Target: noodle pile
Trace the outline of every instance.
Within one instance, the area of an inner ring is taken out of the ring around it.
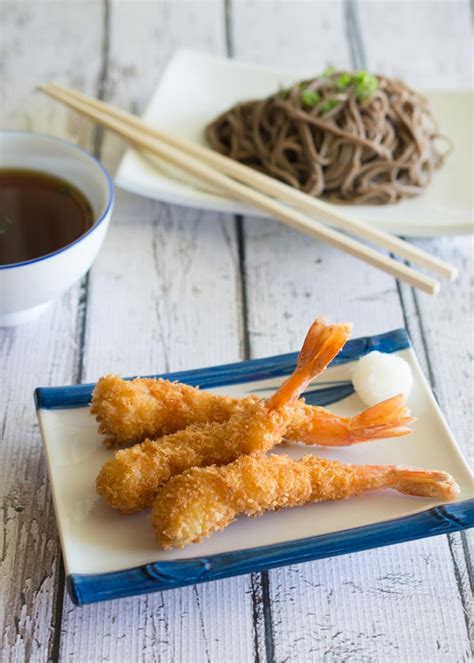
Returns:
[[[438,134],[437,126],[425,98],[398,80],[361,72],[356,73],[327,71],[319,77],[296,84],[265,99],[239,103],[214,120],[206,129],[207,140],[213,149],[242,163],[259,170],[315,197],[323,196],[333,201],[363,204],[384,204],[420,194],[429,183],[433,172],[442,165],[447,152],[440,150],[437,139],[446,139]]]

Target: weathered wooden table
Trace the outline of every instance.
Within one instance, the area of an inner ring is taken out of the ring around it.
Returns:
[[[0,331],[2,439],[0,449],[0,484],[2,512],[0,621],[3,635],[1,661],[140,661],[213,662],[398,661],[470,661],[471,565],[467,534],[440,537],[117,602],[74,608],[66,593],[57,531],[32,395],[34,386],[92,381],[106,371],[134,374],[183,369],[294,350],[316,313],[355,323],[355,336],[407,326],[423,368],[464,452],[472,455],[472,247],[468,237],[416,241],[420,245],[460,266],[460,279],[431,299],[351,258],[270,221],[203,212],[153,202],[119,191],[111,228],[102,251],[90,274],[36,324]],[[419,87],[469,87],[471,20],[468,1],[373,2],[283,2],[232,0],[145,2],[104,0],[73,2],[2,0],[0,32],[2,43],[1,82],[2,125],[66,136],[91,150],[113,171],[123,150],[123,144],[33,90],[37,83],[53,79],[139,112],[151,94],[170,55],[180,45],[295,70],[310,63],[316,73],[329,64],[368,69],[401,76]]]

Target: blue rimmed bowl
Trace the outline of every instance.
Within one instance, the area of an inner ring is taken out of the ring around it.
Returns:
[[[101,163],[90,154],[72,143],[47,135],[16,131],[1,131],[0,136],[0,168],[17,168],[40,171],[65,179],[82,191],[91,204],[94,215],[94,223],[87,232],[71,243],[49,254],[27,261],[0,266],[0,326],[12,326],[35,319],[46,310],[48,306],[87,272],[97,255],[107,232],[114,202],[114,187],[110,176]]]

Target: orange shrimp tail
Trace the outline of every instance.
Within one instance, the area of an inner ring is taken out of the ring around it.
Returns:
[[[430,498],[440,500],[452,500],[459,495],[460,489],[454,478],[448,472],[401,466],[374,466],[365,465],[357,467],[360,473],[360,491],[384,488],[391,488],[403,494]]]
[[[302,405],[294,414],[286,435],[287,440],[300,441],[307,445],[338,446],[347,446],[376,439],[392,438],[404,436],[413,431],[407,426],[416,420],[410,416],[410,411],[405,405],[405,396],[401,394],[390,398],[358,414],[351,418],[341,417],[323,408],[312,406]]]
[[[328,325],[318,318],[313,323],[308,332],[298,357],[297,367],[291,376],[287,379],[267,402],[268,410],[274,410],[284,406],[293,404],[311,381],[316,377],[320,375],[348,340],[353,326],[349,323]]]
[[[460,489],[454,478],[446,472],[440,471],[434,471],[412,468],[407,468],[398,466],[392,469],[394,482],[393,487],[398,491],[404,494],[444,500],[451,500],[459,495]]]
[[[349,419],[348,444],[380,438],[399,437],[406,435],[413,431],[407,426],[417,420],[410,415],[410,410],[405,406],[405,394],[399,394],[363,411],[363,412]]]

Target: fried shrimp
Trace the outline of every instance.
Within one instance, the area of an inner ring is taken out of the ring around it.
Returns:
[[[124,513],[138,511],[151,505],[158,488],[172,476],[194,466],[219,465],[231,462],[241,455],[269,450],[281,441],[291,420],[292,412],[298,397],[312,379],[321,373],[345,343],[351,331],[349,324],[327,325],[317,319],[309,330],[300,353],[295,371],[266,402],[253,396],[240,400],[235,412],[227,421],[196,424],[156,440],[148,440],[131,448],[118,451],[101,469],[96,484],[98,493],[104,497],[110,505]]]
[[[111,448],[131,443],[141,442],[147,438],[155,438],[170,434],[194,424],[209,422],[221,423],[229,419],[238,406],[240,399],[217,395],[180,383],[162,379],[138,378],[128,381],[114,375],[107,375],[99,379],[92,395],[91,412],[96,418],[99,424],[99,432],[107,435],[104,444]]]
[[[164,548],[180,547],[200,541],[214,532],[224,529],[240,515],[258,516],[268,511],[297,506],[312,502],[346,499],[366,491],[389,488],[404,494],[420,496],[443,500],[453,499],[460,490],[454,479],[448,473],[398,466],[350,465],[309,455],[297,461],[283,455],[254,454],[253,456],[242,456],[228,465],[189,469],[182,474],[174,477],[157,491],[152,512],[152,521],[158,543]]]
[[[99,432],[108,435],[103,444],[111,448],[171,434],[194,424],[209,422],[224,423],[238,410],[242,399],[213,394],[184,384],[160,379],[139,378],[129,381],[124,380],[117,376],[109,375],[99,379],[92,396],[91,411],[99,421]],[[411,432],[407,425],[414,421],[404,403],[404,396],[400,395],[378,404],[351,418],[339,417],[323,407],[307,405],[303,399],[295,404],[292,417],[285,435],[286,440],[292,442],[298,441],[311,445],[334,446],[347,446],[379,437],[385,438],[402,436]]]

